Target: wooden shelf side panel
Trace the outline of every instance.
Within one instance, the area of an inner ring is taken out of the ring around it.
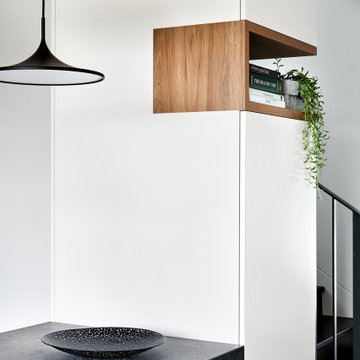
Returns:
[[[243,23],[237,21],[231,22],[158,29],[154,30],[154,87],[153,91],[154,101],[154,113],[230,110],[237,110],[244,107],[245,77],[246,68],[245,59],[244,33],[245,27]]]

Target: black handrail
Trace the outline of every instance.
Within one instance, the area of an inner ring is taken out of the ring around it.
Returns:
[[[360,214],[360,210],[359,210],[340,197],[327,188],[323,185],[319,183],[319,188],[329,195],[337,201],[355,213],[357,213],[359,216]]]
[[[360,314],[360,310],[359,293],[359,280],[360,268],[357,264],[360,262],[355,260],[359,259],[360,249],[360,211],[356,208],[321,184],[319,184],[319,188],[329,195],[332,201],[332,269],[333,277],[332,275],[333,307],[333,344],[334,354],[333,359],[338,360],[338,350],[337,317],[337,220],[337,214],[336,201],[352,211],[353,215],[353,254],[354,258],[353,265],[353,294],[354,292],[353,311],[354,324],[353,335],[353,356],[354,360],[360,360],[360,349],[354,345],[360,343],[360,323],[358,320],[358,315]]]

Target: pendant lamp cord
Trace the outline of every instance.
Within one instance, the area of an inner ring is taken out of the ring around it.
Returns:
[[[41,40],[44,41],[45,41],[45,0],[42,0],[42,10],[41,27]]]

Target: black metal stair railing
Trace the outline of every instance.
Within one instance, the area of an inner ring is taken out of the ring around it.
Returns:
[[[319,184],[320,189],[330,196],[332,200],[332,269],[333,275],[332,279],[333,303],[333,338],[334,360],[338,360],[338,347],[337,324],[337,232],[337,218],[336,203],[338,202],[347,208],[352,211],[353,217],[353,360],[360,360],[360,211],[356,208],[340,197],[321,184]]]

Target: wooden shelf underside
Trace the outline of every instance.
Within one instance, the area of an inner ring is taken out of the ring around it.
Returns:
[[[317,48],[314,46],[298,40],[249,21],[245,21],[245,26],[246,32],[245,36],[249,37],[249,60],[271,59],[276,58],[281,58],[305,56],[317,55]]]

